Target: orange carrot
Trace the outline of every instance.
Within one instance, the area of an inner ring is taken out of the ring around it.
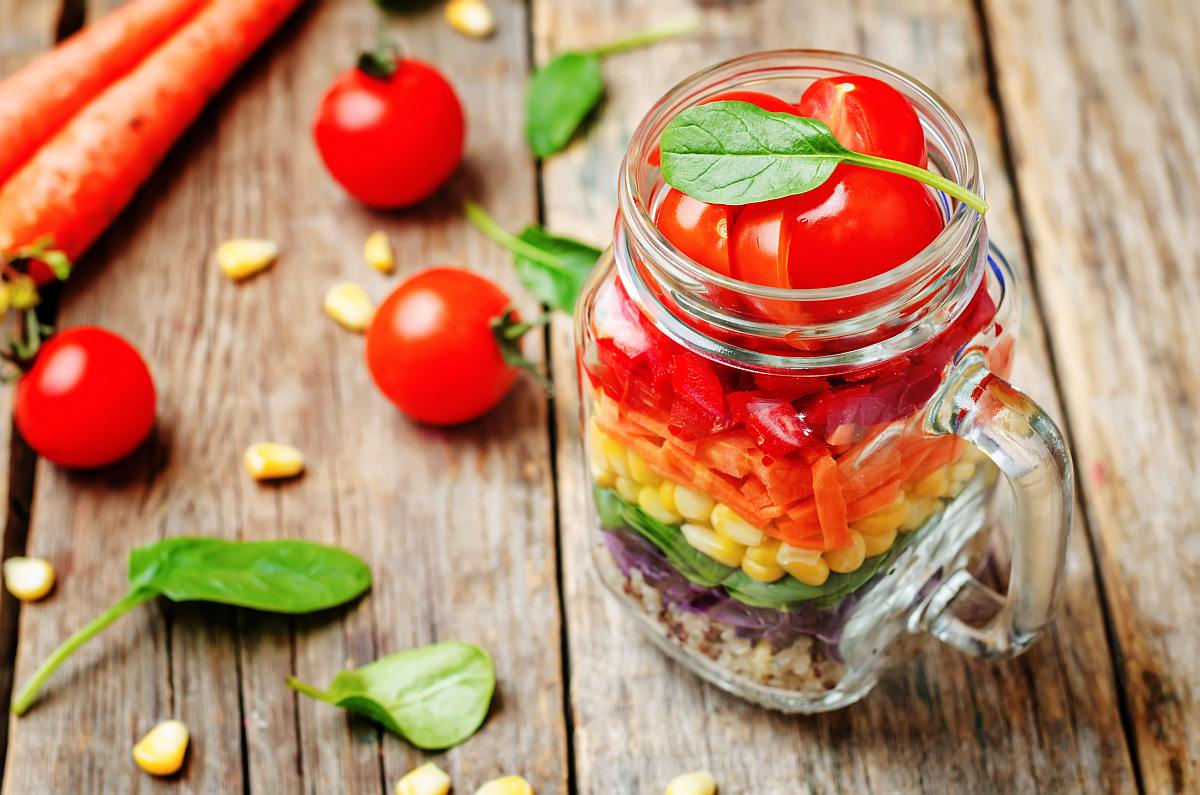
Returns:
[[[892,504],[901,491],[902,479],[897,477],[847,505],[847,521],[852,522],[870,515]]]
[[[81,31],[0,82],[0,185],[81,108],[105,88],[131,69],[181,25],[205,0],[132,0]]]
[[[301,0],[213,0],[140,64],[93,99],[23,165],[0,190],[0,250],[11,250],[48,236],[69,258],[76,259],[105,229],[130,200],[177,139],[232,74],[298,6]]]
[[[862,461],[851,464],[852,458],[839,459],[839,474],[843,496],[847,502],[852,502],[865,495],[898,475],[902,468],[902,458],[899,450],[893,446],[889,446],[868,456]]]
[[[814,498],[823,535],[826,549],[842,549],[851,545],[852,539],[847,520],[847,507],[838,473],[837,464],[831,456],[825,455],[813,463],[813,476]]]

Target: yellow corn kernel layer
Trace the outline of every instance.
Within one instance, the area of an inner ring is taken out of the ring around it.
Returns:
[[[625,501],[639,506],[648,515],[665,524],[678,524],[685,539],[692,547],[726,566],[740,567],[746,575],[760,582],[772,582],[789,575],[813,587],[822,585],[832,572],[849,573],[858,569],[867,558],[883,554],[895,543],[900,533],[914,531],[945,506],[943,500],[956,496],[976,472],[975,458],[966,455],[906,486],[891,504],[850,524],[853,542],[847,549],[820,551],[799,549],[779,542],[744,520],[729,507],[683,485],[660,476],[640,457],[609,436],[593,421],[589,423],[587,444],[592,476],[598,487],[614,489]]]
[[[160,776],[171,775],[178,771],[182,765],[189,741],[188,728],[179,720],[167,720],[158,724],[135,745],[132,752],[133,757],[138,766],[150,774]]]
[[[451,787],[451,778],[434,763],[428,762],[414,769],[407,774],[396,784],[396,795],[447,795]]]

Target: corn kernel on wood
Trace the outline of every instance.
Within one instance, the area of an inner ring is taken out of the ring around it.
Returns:
[[[665,795],[715,795],[717,787],[714,777],[706,771],[696,771],[675,777],[666,787]]]
[[[476,790],[475,795],[533,795],[533,790],[530,784],[521,776],[511,775],[489,781]]]
[[[365,331],[374,316],[375,306],[365,291],[360,285],[350,282],[334,285],[326,294],[323,303],[324,312],[347,329],[356,332]]]
[[[445,17],[449,25],[456,31],[465,36],[473,38],[487,38],[494,33],[496,26],[495,17],[489,6],[482,0],[450,0],[445,9]]]
[[[304,469],[305,463],[303,453],[293,446],[274,442],[259,442],[248,447],[244,454],[244,462],[247,472],[256,480],[260,481],[293,477],[301,473]]]
[[[385,232],[380,230],[372,233],[367,237],[364,243],[363,254],[365,262],[374,269],[382,273],[389,274],[395,269],[395,255],[390,241]]]
[[[396,795],[447,795],[451,787],[451,778],[434,763],[428,762],[414,769],[407,774],[396,784]]]
[[[171,775],[179,770],[182,765],[187,749],[189,738],[188,728],[179,720],[167,720],[158,724],[135,745],[132,752],[135,762],[144,770],[152,775],[161,776]]]
[[[279,251],[278,246],[274,241],[263,239],[244,238],[228,240],[219,245],[216,252],[218,265],[223,274],[232,279],[239,280],[247,278],[267,268],[276,261]]]
[[[49,561],[38,558],[16,556],[6,559],[3,564],[3,575],[6,588],[15,597],[24,602],[31,602],[41,599],[52,590],[56,579],[55,569]]]

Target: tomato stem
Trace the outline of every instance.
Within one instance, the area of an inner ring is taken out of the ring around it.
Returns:
[[[568,276],[572,275],[571,270],[558,258],[530,244],[511,234],[497,223],[479,204],[466,200],[463,204],[464,213],[472,224],[487,237],[512,252],[530,259]]]
[[[620,39],[585,51],[600,58],[648,45],[667,39],[690,33],[699,26],[699,18],[695,16],[689,16],[661,26],[648,29],[625,38]]]
[[[851,151],[842,159],[847,162],[878,170],[894,173],[908,177],[923,183],[962,202],[982,215],[986,213],[989,207],[983,198],[963,186],[924,168],[907,163]]]

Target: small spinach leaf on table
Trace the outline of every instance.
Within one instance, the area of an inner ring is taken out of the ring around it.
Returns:
[[[542,227],[532,225],[525,228],[519,236],[520,240],[552,256],[559,264],[559,268],[549,268],[542,261],[532,259],[518,251],[513,252],[516,272],[523,285],[543,303],[552,308],[572,315],[578,297],[593,267],[602,253],[600,249],[573,239],[552,235]]]
[[[434,644],[390,655],[359,668],[340,672],[324,692],[293,677],[287,680],[289,686],[308,696],[361,714],[383,725],[418,748],[429,750],[445,749],[463,742],[478,730],[486,716],[495,687],[495,675],[492,660],[484,650],[464,642],[453,641]]]
[[[564,148],[579,126],[603,96],[605,88],[599,56],[589,52],[568,52],[554,58],[544,67],[536,71],[530,83],[526,99],[526,138],[535,157],[544,158]]]

